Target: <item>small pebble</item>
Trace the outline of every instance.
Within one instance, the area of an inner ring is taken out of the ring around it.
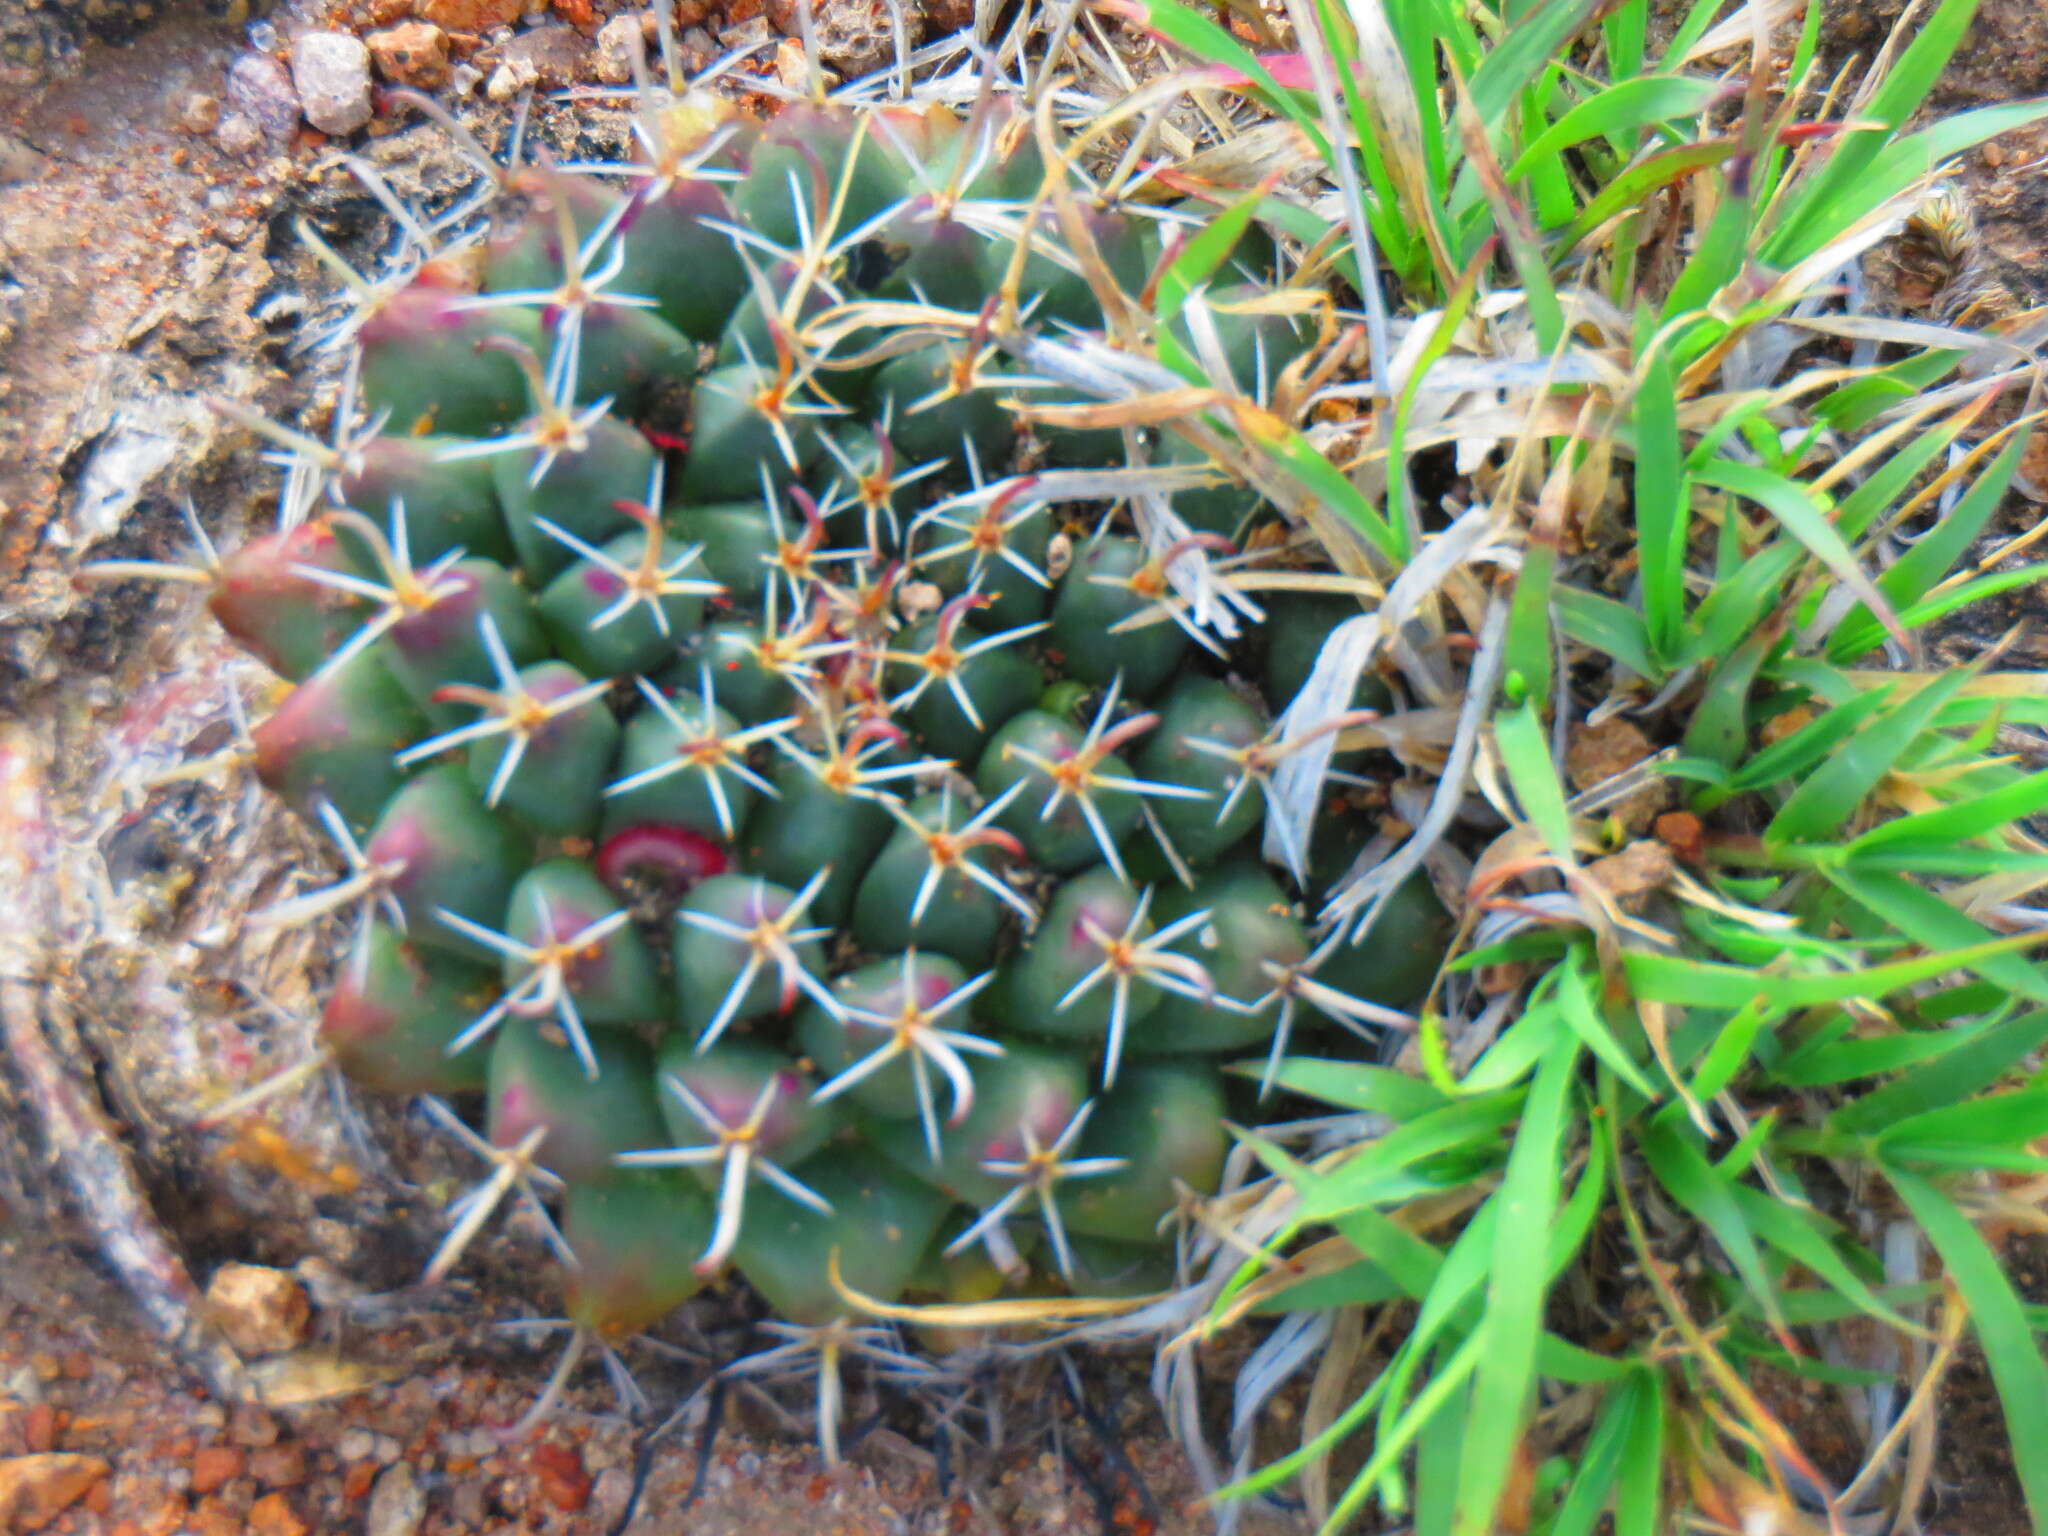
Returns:
[[[438,27],[426,22],[406,21],[383,30],[369,33],[365,39],[380,76],[397,84],[423,90],[437,90],[449,83],[450,75],[445,33]]]
[[[518,59],[501,63],[492,73],[485,85],[485,96],[493,102],[500,103],[509,101],[534,84],[538,77],[538,70],[530,60]]]
[[[215,143],[226,153],[237,156],[251,155],[265,143],[264,132],[255,119],[241,112],[232,112],[224,115],[213,136]]]
[[[264,136],[279,142],[287,141],[297,128],[301,104],[290,74],[282,63],[267,53],[245,52],[238,55],[228,70],[225,97],[228,108],[252,120]]]
[[[358,38],[339,32],[311,32],[299,38],[293,49],[292,74],[307,122],[329,135],[345,135],[365,125],[371,116],[370,50]]]
[[[595,1529],[609,1530],[625,1512],[632,1491],[633,1477],[623,1467],[612,1467],[599,1473],[593,1483],[586,1517]]]
[[[308,1536],[308,1527],[299,1517],[284,1493],[269,1493],[256,1500],[249,1510],[246,1529],[250,1536]]]
[[[367,1461],[377,1453],[377,1437],[365,1429],[344,1429],[334,1443],[334,1453],[344,1461]]]
[[[526,8],[523,0],[421,0],[416,11],[423,19],[452,32],[482,34],[515,21]]]
[[[365,1525],[365,1536],[413,1536],[425,1518],[427,1499],[407,1463],[400,1461],[383,1470],[371,1491]]]
[[[267,1447],[275,1444],[279,1437],[279,1428],[275,1417],[262,1408],[252,1405],[241,1405],[236,1407],[227,1424],[228,1438],[236,1445],[253,1448]]]
[[[182,94],[175,104],[172,116],[173,126],[186,133],[201,136],[211,133],[218,126],[221,116],[221,104],[218,96],[196,91]]]
[[[108,1463],[98,1457],[76,1454],[51,1453],[0,1459],[0,1530],[33,1531],[48,1525],[109,1473]]]
[[[11,134],[0,132],[0,186],[34,180],[47,166],[47,158],[24,141]]]
[[[223,1264],[211,1277],[205,1297],[210,1315],[237,1351],[248,1358],[283,1353],[297,1346],[305,1336],[310,1319],[310,1307],[304,1289],[292,1275],[284,1270],[240,1263]],[[308,116],[313,117],[313,96],[306,95]]]
[[[215,1446],[200,1449],[193,1454],[190,1467],[190,1489],[196,1496],[210,1494],[243,1473],[245,1461],[244,1453],[238,1448]]]
[[[644,48],[645,36],[640,15],[630,13],[612,17],[599,31],[596,39],[595,72],[601,81],[611,84],[624,84],[632,79],[633,42],[636,36],[640,37]]]
[[[271,1445],[253,1452],[248,1459],[248,1472],[261,1484],[269,1488],[292,1487],[304,1482],[306,1477],[306,1457],[302,1443],[291,1441]]]
[[[450,1513],[462,1527],[477,1528],[483,1526],[488,1514],[487,1490],[479,1479],[472,1478],[456,1479],[450,1497]]]

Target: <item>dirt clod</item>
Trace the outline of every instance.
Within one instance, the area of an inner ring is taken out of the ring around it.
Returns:
[[[1640,728],[1624,717],[1615,716],[1576,731],[1567,747],[1566,768],[1574,790],[1583,791],[1634,768],[1651,755],[1651,744]],[[1626,829],[1635,834],[1647,829],[1655,815],[1669,804],[1670,784],[1653,779],[1610,808]]]
[[[172,118],[173,124],[183,132],[197,136],[209,135],[218,125],[221,115],[220,99],[210,93],[195,91],[186,93],[177,100]]]

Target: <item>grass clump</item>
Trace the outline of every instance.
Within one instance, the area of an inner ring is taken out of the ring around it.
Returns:
[[[1453,899],[1459,935],[1414,1028],[1371,1059],[1291,1053],[1269,1070],[1317,1112],[1240,1138],[1244,1180],[1203,1208],[1202,1268],[1161,1381],[1192,1421],[1189,1346],[1221,1323],[1260,1313],[1285,1317],[1241,1375],[1225,1502],[1298,1486],[1318,1522],[1466,1536],[1489,1531],[1842,1530],[1915,1517],[1928,1496],[1941,1382],[1968,1337],[1984,1349],[2035,1530],[2048,1530],[2048,1449],[2027,1432],[2048,1397],[2041,1310],[2015,1291],[2000,1245],[2042,1227],[2048,976],[2036,962],[2047,860],[2027,821],[2048,806],[2048,777],[2026,767],[2048,692],[1989,645],[1963,667],[1932,663],[1928,638],[1976,601],[2040,581],[2026,535],[1990,538],[2024,461],[2041,383],[2025,315],[1979,330],[1883,312],[1866,285],[1862,258],[1913,221],[1954,217],[1943,177],[1962,150],[2048,113],[2032,101],[1919,120],[1975,9],[1961,0],[1912,11],[1873,61],[1826,65],[1818,5],[1774,25],[1755,8],[1682,10],[1667,41],[1649,4],[1290,4],[1281,19],[1140,1],[1119,11],[1159,40],[1171,67],[1130,108],[1148,126],[1177,91],[1206,114],[1244,191],[1210,195],[1287,233],[1333,278],[1360,338],[1358,370],[1308,395],[1292,421],[1231,424],[1300,493],[1288,508],[1367,598],[1332,634],[1284,723],[1298,739],[1373,676],[1395,703],[1289,762],[1279,788],[1312,807],[1333,750],[1390,753],[1385,821],[1324,909],[1333,945],[1361,939],[1421,873]],[[1779,1406],[1787,1377],[1834,1388],[1860,1445],[1856,1463],[1821,1466]],[[1313,1365],[1299,1447],[1260,1463],[1248,1410]],[[1268,858],[1304,860],[1315,850],[1309,820],[1269,823]]]

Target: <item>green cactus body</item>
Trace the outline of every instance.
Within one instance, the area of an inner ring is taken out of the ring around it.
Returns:
[[[660,316],[679,331],[700,342],[715,340],[749,290],[746,270],[729,236],[706,225],[705,220],[730,221],[733,213],[719,185],[707,180],[679,180],[636,197],[620,223],[626,257],[613,286],[620,292],[654,298]]]
[[[383,304],[360,328],[362,401],[369,410],[387,412],[391,430],[401,437],[433,433],[459,437],[483,436],[517,421],[528,395],[517,365],[504,354],[478,348],[481,341],[508,336],[536,348],[542,338],[538,316],[519,309],[473,310],[455,306],[459,295],[419,279]]]
[[[334,481],[341,503],[362,512],[380,524],[388,519],[394,505],[403,505],[408,525],[410,554],[415,561],[427,564],[454,550],[507,565],[514,556],[499,504],[494,477],[488,463],[476,460],[444,460],[443,453],[464,441],[453,437],[398,437],[381,434],[356,448],[350,467]],[[363,563],[361,545],[344,530],[338,535],[360,567]]]
[[[605,779],[617,749],[619,727],[609,711],[595,705],[589,680],[565,661],[544,661],[519,673],[519,693],[509,741],[480,738],[469,748],[469,776],[486,803],[533,832],[555,837],[585,837],[596,823]]]
[[[587,675],[608,677],[651,672],[676,655],[680,645],[702,627],[705,597],[721,587],[687,545],[676,545],[643,528],[621,534],[596,551],[602,559],[580,558],[550,581],[537,600],[538,614],[558,655]]]
[[[608,416],[589,428],[580,443],[570,443],[555,452],[544,476],[534,481],[544,450],[508,453],[493,458],[495,482],[521,567],[531,582],[545,585],[575,560],[574,549],[548,533],[542,523],[551,523],[590,544],[601,544],[632,527],[631,518],[619,505],[643,496],[655,464],[654,451],[639,432]]]
[[[448,1045],[486,1005],[494,992],[494,975],[481,966],[409,944],[388,923],[372,923],[359,962],[343,966],[321,1016],[320,1039],[346,1074],[364,1087],[391,1094],[458,1093],[481,1089],[486,1079],[483,1052],[448,1053]]]
[[[837,927],[847,920],[858,885],[895,828],[885,805],[870,796],[837,786],[832,780],[800,761],[785,761],[771,775],[780,797],[751,819],[746,834],[745,861],[765,877],[787,886],[799,885],[822,864],[832,869],[811,910],[817,922]]]
[[[360,404],[329,449],[282,430],[325,513],[247,544],[215,571],[210,606],[234,639],[298,685],[251,735],[257,777],[339,844],[350,875],[304,904],[355,903],[365,923],[320,1020],[331,1060],[376,1091],[473,1094],[495,1190],[562,1204],[570,1320],[603,1339],[640,1330],[730,1267],[777,1315],[845,1348],[857,1311],[830,1279],[872,1299],[1145,1294],[1170,1285],[1177,1192],[1217,1189],[1228,1115],[1250,1117],[1257,1099],[1224,1063],[1282,1058],[1293,1027],[1371,1030],[1428,989],[1451,926],[1424,883],[1403,887],[1364,946],[1332,943],[1305,923],[1378,824],[1324,796],[1303,882],[1258,862],[1290,744],[1274,725],[1355,599],[1240,584],[1270,615],[1247,641],[1196,611],[1185,562],[1254,551],[1214,576],[1229,584],[1283,543],[1295,569],[1300,531],[1172,425],[1034,411],[1107,395],[1065,388],[1060,357],[1156,364],[1160,336],[1256,395],[1307,347],[1306,304],[1239,282],[1273,264],[1272,240],[1255,228],[1217,281],[1167,316],[1152,289],[1177,233],[1045,160],[1027,107],[994,94],[965,121],[942,109],[801,104],[711,150],[733,182],[694,174],[715,111],[650,87],[635,121],[645,155],[630,180],[515,168],[483,254],[481,295],[448,285],[457,262],[435,260],[360,319]],[[1160,536],[1145,497],[1123,487],[1126,454],[1207,476],[1169,499],[1192,537]],[[1206,403],[1197,430],[1259,453],[1222,404]],[[1116,325],[1081,272],[1106,270],[1136,314]],[[1368,677],[1352,707],[1385,706]]]
[[[976,773],[977,788],[992,801],[1021,783],[1024,787],[1000,819],[1000,825],[1014,835],[1034,862],[1058,873],[1083,869],[1101,857],[1103,837],[1120,846],[1138,823],[1141,808],[1138,795],[1116,786],[1085,793],[1062,793],[1064,781],[1056,776],[1057,768],[1074,766],[1083,753],[1084,733],[1070,722],[1036,709],[1015,715],[990,738]],[[1131,778],[1131,768],[1112,752],[1091,760],[1090,770],[1122,781]]]
[[[370,865],[394,870],[388,885],[415,942],[482,961],[494,958],[488,950],[436,918],[445,910],[476,923],[491,925],[505,912],[512,889],[532,863],[533,842],[486,808],[467,771],[453,765],[424,771],[406,782],[386,803],[366,845],[365,854]]]
[[[482,558],[458,560],[436,585],[447,594],[399,620],[388,632],[386,652],[392,672],[432,724],[450,726],[462,716],[459,707],[438,695],[449,684],[480,686],[493,681],[494,669],[479,627],[486,617],[494,625],[514,665],[527,665],[547,655],[547,644],[527,593],[504,568]]]
[[[1126,690],[1135,697],[1147,697],[1174,674],[1188,647],[1185,633],[1171,620],[1114,632],[1115,628],[1154,609],[1164,588],[1155,589],[1157,569],[1138,540],[1104,534],[1080,549],[1060,584],[1052,607],[1050,641],[1070,675],[1084,682],[1105,686],[1121,674]]]
[[[946,795],[929,795],[913,802],[901,812],[897,827],[870,866],[853,903],[852,932],[862,947],[883,952],[914,948],[945,955],[964,965],[979,966],[992,957],[999,937],[1022,898],[1007,903],[997,891],[1006,861],[1021,850],[1007,832],[979,836],[968,830],[972,817]]]
[[[660,1143],[662,1136],[652,1064],[638,1040],[619,1034],[599,1035],[592,1044],[600,1068],[595,1080],[587,1077],[573,1049],[545,1022],[513,1017],[497,1029],[488,1055],[487,1124],[491,1142],[508,1149],[539,1133],[538,1163],[571,1183],[598,1183],[613,1178],[619,1154]]]
[[[1306,960],[1310,949],[1308,938],[1281,886],[1255,862],[1230,863],[1208,872],[1189,890],[1170,889],[1158,900],[1153,912],[1163,925],[1198,911],[1207,914],[1185,948],[1205,965],[1216,995],[1210,999],[1167,993],[1132,1033],[1131,1050],[1144,1053],[1205,1053],[1242,1051],[1266,1040],[1274,1028],[1270,1015],[1252,1006],[1274,990],[1280,974]]]
[[[364,621],[360,598],[309,579],[294,567],[311,567],[332,572],[349,572],[354,558],[333,525],[322,517],[252,539],[224,561],[209,599],[209,610],[226,633],[276,672],[296,682],[312,675]]]
[[[544,955],[559,974],[559,984],[547,993],[563,995],[583,1021],[590,1024],[630,1024],[660,1016],[666,1001],[652,956],[633,927],[616,923],[617,903],[587,864],[563,857],[535,866],[520,880],[507,900],[506,934],[512,941]],[[535,961],[508,953],[503,966],[508,987],[527,981],[538,971]]]
[[[571,1321],[605,1338],[617,1339],[642,1332],[704,1287],[705,1279],[694,1262],[709,1238],[713,1220],[711,1201],[691,1181],[673,1174],[647,1171],[614,1176],[599,1183],[571,1183],[565,1202],[562,1233],[579,1262],[567,1281],[566,1310]]]
[[[1228,1146],[1223,1096],[1216,1072],[1207,1064],[1175,1062],[1135,1065],[1099,1103],[1081,1144],[1084,1156],[1120,1159],[1123,1165],[1114,1177],[1079,1182],[1063,1203],[1062,1218],[1076,1234],[1116,1240],[1151,1231],[1177,1206],[1176,1182],[1196,1191],[1215,1187]]]
[[[832,1206],[829,1215],[792,1202],[779,1202],[750,1219],[734,1254],[737,1267],[780,1317],[796,1323],[817,1327],[848,1315],[849,1309],[829,1280],[835,1258],[843,1284],[861,1295],[886,1302],[896,1299],[909,1286],[948,1206],[940,1192],[874,1158],[851,1166],[842,1155],[828,1149],[795,1169],[794,1174]]]
[[[786,1016],[796,1008],[809,985],[822,991],[826,967],[821,946],[797,920],[803,915],[796,892],[753,876],[735,874],[715,876],[692,889],[679,912],[672,953],[677,983],[678,1021],[692,1037],[708,1043],[730,1024],[766,1015]]]
[[[1425,875],[1419,873],[1396,888],[1363,943],[1344,943],[1334,947],[1318,972],[1318,979],[1361,1001],[1397,1008],[1410,1006],[1424,994],[1438,973],[1453,924]]]
[[[1254,788],[1231,795],[1240,773],[1228,753],[1245,749],[1261,739],[1267,729],[1258,710],[1220,680],[1190,676],[1177,681],[1160,704],[1160,720],[1136,754],[1136,768],[1143,778],[1200,792],[1200,798],[1163,797],[1152,806],[1156,819],[1180,858],[1199,869],[1242,841],[1262,821],[1264,808]]]
[[[759,493],[763,466],[776,481],[800,475],[821,453],[817,416],[787,412],[788,380],[774,368],[757,362],[742,362],[716,368],[699,380],[694,395],[689,448],[676,489],[691,502],[733,502]]]
[[[388,651],[375,644],[318,671],[297,686],[275,713],[252,731],[254,771],[261,782],[309,819],[321,803],[331,803],[353,830],[366,830],[404,779],[392,756],[425,731],[425,722],[388,665]]]

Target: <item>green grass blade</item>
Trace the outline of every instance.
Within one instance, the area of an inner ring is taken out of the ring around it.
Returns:
[[[1498,1208],[1486,1309],[1476,1338],[1482,1341],[1457,1481],[1457,1509],[1451,1528],[1456,1536],[1485,1536],[1491,1532],[1534,1392],[1536,1358],[1549,1277],[1527,1262],[1529,1253],[1545,1251],[1559,1200],[1559,1166],[1578,1047],[1552,1051],[1536,1074],[1496,1201]]]
[[[1630,1418],[1617,1475],[1613,1515],[1613,1536],[1659,1536],[1662,1531],[1662,1489],[1666,1459],[1666,1415],[1661,1381],[1653,1374],[1646,1373],[1645,1388]]]
[[[1990,931],[1922,885],[1895,874],[1858,869],[1851,867],[1830,868],[1824,872],[1833,884],[1888,925],[1933,951],[1979,945],[1993,937]],[[1974,968],[2015,995],[2048,1003],[2048,973],[2021,955],[2007,954],[1990,957]]]
[[[1326,1220],[1374,1202],[1378,1185],[1416,1162],[1460,1149],[1481,1149],[1496,1146],[1499,1131],[1514,1119],[1520,1109],[1521,1093],[1510,1092],[1456,1101],[1424,1115],[1361,1147],[1358,1153],[1326,1175],[1314,1178],[1303,1189],[1299,1211],[1302,1221]]]
[[[1734,1183],[1721,1177],[1692,1143],[1693,1132],[1678,1130],[1684,1120],[1671,1118],[1671,1108],[1652,1117],[1641,1126],[1637,1140],[1647,1165],[1670,1198],[1708,1228],[1773,1327],[1783,1337],[1788,1333],[1775,1286],[1763,1262],[1762,1253],[1734,1193]]]
[[[1971,1040],[1977,1030],[1959,1027],[1946,1030],[1917,1032],[1834,1041],[1799,1050],[1771,1066],[1769,1081],[1789,1087],[1829,1086],[1888,1075],[1941,1057]]]
[[[1273,183],[1269,181],[1249,191],[1209,217],[1197,234],[1189,239],[1158,279],[1155,297],[1155,311],[1160,325],[1170,323],[1183,309],[1190,294],[1212,278],[1234,250],[1257,212],[1267,199]]]
[[[1839,1107],[1823,1122],[1826,1130],[1862,1137],[1873,1135],[1916,1114],[1959,1103],[2000,1081],[2031,1053],[2048,1041],[2048,1009],[2030,1012],[1984,1030],[1936,1060],[1919,1065],[1898,1080]]]
[[[1889,845],[1909,843],[1952,844],[1993,833],[2013,823],[2048,810],[2048,771],[2024,777],[1969,801],[1884,822],[1861,835],[1848,845],[1847,852],[1852,859]]]
[[[1815,841],[1826,837],[1859,811],[1868,795],[1916,744],[1944,703],[1966,683],[1972,674],[1962,671],[1949,673],[1908,696],[1888,713],[1877,718],[1842,744],[1836,753],[1801,783],[1772,819],[1765,831],[1765,842]]]
[[[1943,0],[1932,13],[1917,18],[1913,38],[1899,54],[1883,82],[1857,113],[1857,122],[1876,128],[1843,135],[1827,158],[1804,178],[1782,207],[1778,230],[1763,250],[1764,259],[1779,267],[1788,266],[1821,247],[1830,236],[1825,232],[1838,211],[1864,181],[1889,134],[1923,104],[1977,12],[1977,0]]]
[[[1549,739],[1532,700],[1502,714],[1495,722],[1496,740],[1509,780],[1525,816],[1541,835],[1553,857],[1566,866],[1576,862],[1572,848],[1571,823],[1564,790],[1552,761]]]
[[[1612,599],[1563,584],[1552,585],[1552,608],[1556,624],[1569,638],[1606,655],[1640,677],[1656,681],[1664,675],[1663,665],[1653,656],[1647,624],[1635,610]]]
[[[1562,55],[1566,45],[1584,26],[1597,7],[1599,0],[1546,0],[1534,12],[1517,23],[1496,43],[1470,78],[1470,94],[1481,121],[1490,124],[1504,120],[1517,95],[1555,59]]]
[[[2048,1365],[2022,1305],[1995,1253],[1957,1207],[1932,1184],[1904,1170],[1886,1169],[1891,1184],[1940,1257],[1967,1308],[2012,1432],[2008,1443],[2037,1536],[2048,1534],[2048,1438],[2033,1432],[2048,1401]]]
[[[1522,179],[1536,166],[1553,161],[1563,152],[1596,137],[1619,137],[1656,124],[1697,116],[1724,93],[1720,82],[1681,76],[1625,78],[1571,108],[1527,145],[1508,168],[1509,179]]]
[[[1444,1254],[1381,1212],[1358,1209],[1340,1218],[1331,1225],[1365,1258],[1387,1273],[1407,1296],[1418,1301],[1427,1295],[1443,1266]]]
[[[1876,998],[1979,964],[1995,952],[2017,952],[2048,941],[2048,934],[2024,933],[1966,949],[1820,975],[1783,975],[1664,954],[1625,949],[1622,956],[1623,971],[1637,997],[1691,1007],[1734,1009],[1759,996],[1784,1012],[1857,998]]]
[[[1787,477],[1753,466],[1719,458],[1696,471],[1699,482],[1731,492],[1764,508],[1803,546],[1863,601],[1872,614],[1895,628],[1896,622],[1890,607],[1825,512],[1803,486]]]
[[[1384,1114],[1398,1121],[1408,1121],[1448,1103],[1447,1097],[1425,1081],[1391,1068],[1358,1062],[1289,1056],[1280,1062],[1273,1078],[1278,1086],[1315,1100],[1349,1110]],[[1225,1070],[1257,1081],[1265,1073],[1263,1062],[1235,1063]]]
[[[1889,690],[1874,689],[1822,713],[1794,733],[1762,749],[1729,776],[1725,788],[1727,795],[1757,791],[1781,782],[1797,780],[1824,761],[1845,740],[1887,705]]]
[[[2032,438],[2028,431],[2015,432],[1994,461],[1949,511],[1877,579],[1881,591],[1894,603],[1911,603],[1923,597],[1953,570],[1999,508]]]
[[[1918,1114],[1887,1126],[1876,1138],[1880,1157],[1893,1164],[1939,1160],[1950,1166],[1992,1166],[1971,1161],[1975,1155],[2019,1150],[2048,1133],[2048,1088],[2037,1087],[2011,1092],[1990,1094]]]
[[[1654,1397],[1658,1388],[1653,1374],[1639,1369],[1632,1372],[1622,1386],[1608,1396],[1576,1460],[1573,1481],[1560,1505],[1547,1536],[1589,1536],[1606,1507],[1629,1435],[1632,1420],[1641,1410],[1644,1395]]]
[[[1768,260],[1789,265],[1811,255],[1852,228],[1856,222],[1923,179],[1933,176],[1945,162],[1987,139],[2031,125],[2048,115],[2048,102],[2035,100],[1989,106],[1954,114],[1907,138],[1877,148],[1856,178],[1834,190],[1827,201],[1806,204],[1806,216],[1789,237],[1776,237],[1767,244]],[[1858,135],[1874,146],[1875,135]]]
[[[1664,1096],[1614,1035],[1597,1002],[1593,986],[1587,975],[1586,957],[1582,951],[1556,970],[1559,980],[1557,996],[1561,1015],[1582,1044],[1620,1079],[1648,1102],[1656,1102]]]
[[[1919,1332],[1917,1326],[1886,1303],[1842,1257],[1830,1235],[1846,1240],[1828,1219],[1816,1212],[1795,1210],[1760,1190],[1737,1184],[1730,1189],[1744,1221],[1757,1238],[1807,1270],[1836,1291],[1860,1313],[1907,1333]],[[1823,1226],[1834,1230],[1828,1235],[1817,1229]]]
[[[1644,620],[1653,652],[1666,662],[1677,654],[1685,606],[1684,571],[1690,510],[1690,485],[1679,435],[1675,375],[1667,350],[1655,344],[1643,363],[1634,398],[1635,453],[1634,512],[1642,576]]]
[[[1735,151],[1736,146],[1729,140],[1684,145],[1652,156],[1633,165],[1600,191],[1589,203],[1565,233],[1564,247],[1574,247],[1607,221],[1645,204],[1655,193],[1706,168],[1725,162]]]
[[[1328,1536],[1345,1529],[1381,1480],[1394,1469],[1435,1413],[1456,1395],[1479,1365],[1481,1334],[1468,1336],[1417,1395],[1408,1412],[1402,1415],[1391,1432],[1377,1438],[1373,1453],[1334,1506],[1321,1531]]]

